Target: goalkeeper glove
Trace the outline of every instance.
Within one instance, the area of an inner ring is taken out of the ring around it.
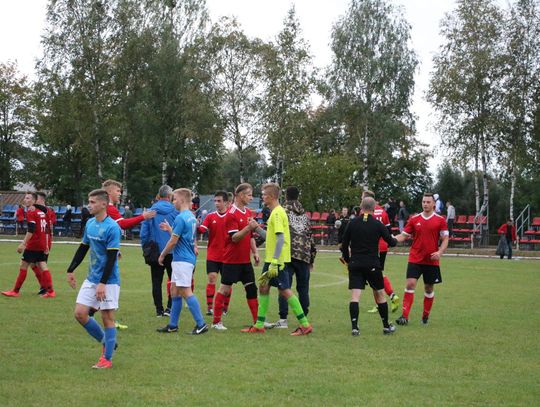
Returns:
[[[263,272],[258,278],[257,281],[259,286],[267,286],[269,283],[269,277],[267,276],[267,272]]]
[[[279,270],[278,260],[276,259],[272,259],[272,261],[270,265],[266,274],[267,274],[269,278],[273,278],[278,276]]]

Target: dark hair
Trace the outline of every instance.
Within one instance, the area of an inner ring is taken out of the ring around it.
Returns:
[[[229,198],[228,193],[226,191],[220,190],[215,192],[214,197],[222,197],[224,202],[227,202]]]
[[[88,194],[89,199],[91,197],[95,197],[103,201],[109,202],[109,197],[107,191],[103,189],[96,189],[92,191]]]
[[[39,191],[37,193],[36,191],[36,195],[41,197],[45,200],[47,196],[45,192]]]
[[[295,186],[290,186],[286,188],[286,192],[285,194],[286,200],[298,200],[299,196],[299,189]]]
[[[423,195],[423,197],[429,197],[433,198],[434,202],[435,201],[434,194],[429,192],[425,192]]]
[[[24,194],[28,194],[32,195],[33,198],[36,202],[38,197],[38,196],[36,192],[28,191]]]

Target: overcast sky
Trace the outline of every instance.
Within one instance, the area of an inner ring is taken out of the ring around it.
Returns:
[[[304,37],[310,45],[315,65],[322,69],[332,60],[329,45],[332,25],[346,12],[349,0],[212,0],[206,0],[213,22],[223,15],[236,16],[247,35],[267,40],[273,40],[282,27],[283,21],[290,6],[294,3]],[[412,25],[412,46],[417,53],[420,65],[416,74],[416,85],[412,111],[418,118],[417,123],[418,137],[433,148],[438,144],[439,138],[430,125],[433,121],[432,111],[425,99],[425,93],[428,87],[429,73],[432,67],[432,56],[437,52],[441,39],[439,35],[439,24],[444,15],[455,7],[455,0],[390,0],[396,5],[403,7],[406,19]],[[36,59],[41,54],[40,37],[45,21],[46,0],[0,0],[0,61],[14,60],[18,62],[19,70],[32,78]],[[431,171],[435,171],[439,160],[435,159],[430,162]]]

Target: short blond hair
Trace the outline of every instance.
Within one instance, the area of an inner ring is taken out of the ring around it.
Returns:
[[[180,197],[184,202],[185,203],[190,203],[192,200],[192,191],[186,188],[179,188],[175,190],[172,193]]]
[[[275,183],[267,183],[262,186],[262,190],[265,191],[269,191],[269,192],[274,198],[278,199],[281,191],[279,185],[278,185]]]
[[[362,198],[369,197],[370,197],[375,199],[375,195],[373,191],[369,190],[366,190],[362,192],[362,196],[361,196]]]
[[[111,186],[114,186],[119,188],[122,189],[122,183],[112,179],[106,179],[102,184],[102,188],[105,189]]]

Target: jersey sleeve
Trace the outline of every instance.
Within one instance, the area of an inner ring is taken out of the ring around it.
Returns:
[[[443,217],[441,217],[440,222],[440,237],[445,237],[449,236],[449,232],[447,222],[445,218]]]
[[[82,243],[86,245],[89,245],[90,244],[89,239],[87,235],[87,232],[88,228],[85,228],[84,231],[82,239]]]
[[[184,227],[185,223],[184,219],[180,216],[180,215],[176,217],[172,233],[176,236],[179,237],[182,235],[182,231]]]
[[[409,218],[409,219],[407,223],[402,232],[403,233],[410,236],[414,234],[414,223],[413,218]]]
[[[120,249],[120,245],[121,233],[120,228],[116,225],[112,225],[109,229],[108,237],[107,242],[107,250],[118,250]]]
[[[274,232],[277,234],[281,234],[285,233],[285,219],[282,217],[285,216],[283,212],[279,211],[277,211],[274,216],[273,220],[274,226]]]
[[[199,232],[203,233],[209,230],[209,227],[211,223],[212,218],[213,218],[212,214],[208,214],[198,229],[199,231]]]
[[[35,223],[37,222],[36,217],[36,211],[28,211],[27,214],[27,223]]]

